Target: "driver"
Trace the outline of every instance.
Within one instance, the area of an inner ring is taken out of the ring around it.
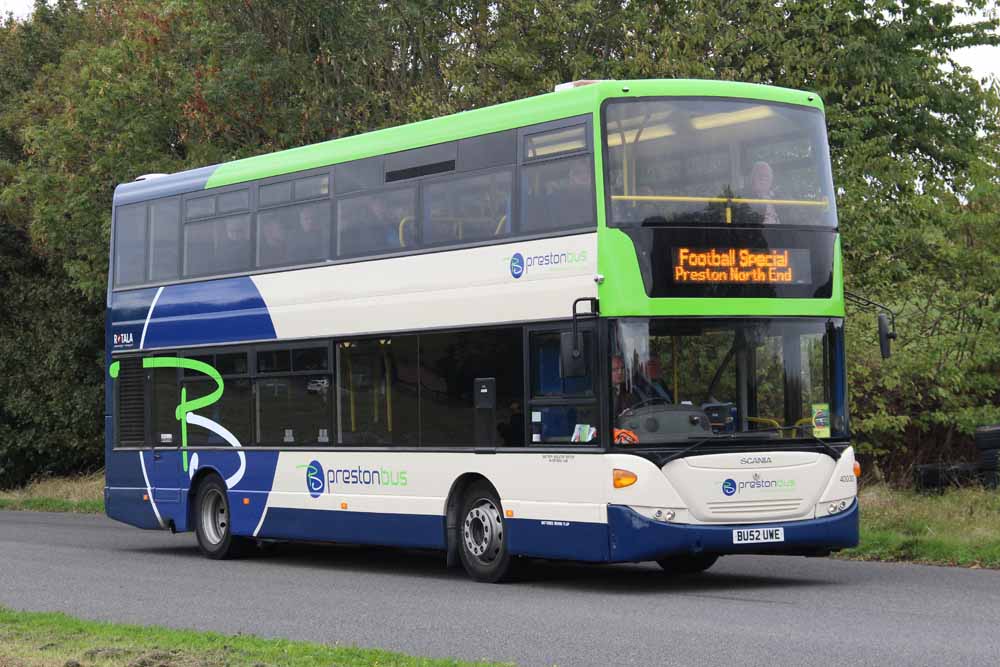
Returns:
[[[624,412],[642,402],[643,397],[633,390],[632,383],[626,382],[626,373],[624,360],[621,355],[613,355],[611,377],[613,388],[613,398],[614,416],[616,417],[620,415]]]

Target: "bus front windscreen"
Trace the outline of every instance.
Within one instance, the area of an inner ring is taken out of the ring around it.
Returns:
[[[824,117],[818,109],[763,101],[722,98],[659,98],[610,101],[604,109],[604,160],[610,226],[713,225],[758,226],[762,225],[837,226]]]
[[[835,439],[847,437],[842,320],[821,318],[737,319],[626,318],[615,321],[610,374],[610,395],[615,443],[630,446],[675,446],[709,437],[796,439]]]

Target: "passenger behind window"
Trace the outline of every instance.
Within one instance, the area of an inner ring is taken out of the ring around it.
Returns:
[[[227,219],[224,223],[224,232],[217,240],[215,257],[212,266],[205,265],[205,271],[197,271],[200,273],[214,269],[220,272],[228,272],[248,269],[248,262],[251,258],[250,247],[251,243],[249,225],[247,217],[241,216]]]
[[[760,161],[754,163],[750,176],[750,197],[754,199],[774,199],[774,194],[772,190],[774,178],[772,167],[766,162]],[[754,222],[758,224],[779,224],[779,219],[775,207],[769,203],[767,204],[751,204],[750,207],[758,219]]]
[[[290,259],[296,262],[307,262],[321,260],[327,258],[327,247],[328,243],[325,232],[329,225],[328,217],[325,213],[326,204],[305,207],[299,210],[297,223],[292,227],[294,231],[289,241]]]
[[[265,220],[261,226],[260,255],[262,265],[278,265],[286,263],[288,258],[288,244],[284,228],[279,219],[270,218]]]

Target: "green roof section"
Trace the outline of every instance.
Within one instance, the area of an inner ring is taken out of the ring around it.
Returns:
[[[612,98],[667,96],[733,97],[800,105],[824,110],[818,94],[771,86],[725,81],[657,79],[628,81],[603,81],[493,106],[278,152],[243,159],[219,165],[205,184],[206,189],[214,188],[317,168],[369,157],[402,151],[584,114],[595,114],[604,100]]]

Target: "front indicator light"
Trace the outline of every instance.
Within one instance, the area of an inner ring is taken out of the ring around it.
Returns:
[[[855,460],[853,467],[853,471],[856,479],[860,481],[861,472],[861,468],[860,464],[856,461]]]
[[[622,469],[613,469],[613,484],[614,488],[624,488],[632,485],[637,482],[637,475],[630,471]]]

